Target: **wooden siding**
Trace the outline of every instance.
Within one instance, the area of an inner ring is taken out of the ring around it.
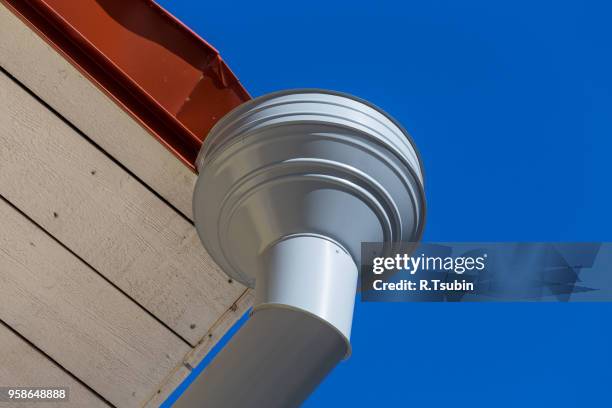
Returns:
[[[70,392],[68,402],[44,403],[44,407],[55,408],[80,408],[84,407],[93,408],[106,408],[110,406],[79,382],[30,344],[3,324],[0,324],[0,342],[2,349],[0,356],[0,383],[4,386],[22,386],[26,384],[41,387],[68,387]],[[24,408],[24,402],[15,403],[0,403],[2,407]]]
[[[61,361],[62,366],[117,406],[135,406],[164,379],[166,373],[180,363],[190,347],[129,299],[5,201],[0,200],[0,219],[2,223],[0,230],[0,319],[56,361]]]
[[[82,131],[105,151],[136,175],[185,215],[191,219],[191,195],[197,177],[139,125],[126,113],[35,33],[0,3],[0,65],[73,124]]]
[[[229,281],[201,246],[191,220],[191,197],[195,176],[129,116],[0,3],[0,128],[0,385],[65,385],[71,387],[71,406],[158,406],[252,304],[252,294],[238,283]],[[12,355],[22,353],[21,362]]]
[[[228,283],[228,279],[212,262],[200,243],[193,225],[161,200],[133,177],[118,166],[73,129],[6,76],[0,78],[0,156],[0,194],[140,304],[149,310],[175,332],[194,345],[221,314],[228,309],[244,290],[238,283]]]

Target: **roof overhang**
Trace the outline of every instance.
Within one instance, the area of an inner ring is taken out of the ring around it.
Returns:
[[[0,0],[5,4],[130,114],[187,166],[194,170],[196,157],[207,133],[217,121],[232,109],[251,98],[214,48],[153,1],[145,0],[79,0],[77,8],[73,0]]]

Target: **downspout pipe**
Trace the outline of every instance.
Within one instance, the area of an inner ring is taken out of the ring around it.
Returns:
[[[391,117],[367,102],[349,95],[321,90],[305,89],[274,93],[244,103],[223,117],[213,128],[206,139],[196,162],[199,173],[193,200],[195,225],[203,244],[213,258],[230,277],[256,290],[255,303],[249,319],[177,402],[179,408],[212,407],[298,407],[334,367],[351,353],[350,338],[362,242],[380,242],[419,241],[423,230],[425,214],[422,165],[415,147],[406,131]]]

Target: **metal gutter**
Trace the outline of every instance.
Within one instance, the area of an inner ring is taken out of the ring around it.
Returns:
[[[0,0],[4,4],[133,117],[185,164],[194,171],[196,158],[205,137],[214,124],[228,112],[251,98],[214,48],[153,1],[149,0],[30,0]]]

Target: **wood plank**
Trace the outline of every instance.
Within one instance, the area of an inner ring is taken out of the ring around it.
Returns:
[[[69,126],[37,101],[6,75],[0,74],[0,189],[0,194],[143,306],[193,345],[205,335],[210,327],[234,302],[245,289],[241,284],[228,282],[228,278],[218,269],[200,243],[193,225],[164,203],[137,180],[123,170]]]
[[[0,382],[1,386],[23,387],[67,387],[69,391],[69,400],[64,402],[45,402],[42,406],[50,408],[79,408],[83,407],[94,408],[110,407],[95,394],[68,374],[38,350],[14,333],[4,325],[0,323]],[[21,402],[12,403],[0,402],[0,407],[8,407],[23,408],[28,405]]]
[[[184,362],[191,367],[196,367],[223,336],[233,327],[234,323],[242,317],[253,304],[254,298],[254,290],[248,289],[243,295],[225,315],[212,327],[208,333],[202,340],[185,358]]]
[[[166,378],[160,386],[158,392],[153,395],[150,399],[143,407],[148,408],[157,408],[161,406],[181,383],[188,377],[192,370],[184,365],[181,365]]]
[[[186,355],[181,366],[177,367],[175,371],[170,373],[160,386],[158,391],[150,399],[144,407],[151,408],[159,407],[165,401],[178,385],[182,383],[196,366],[200,364],[205,357],[217,343],[252,306],[254,299],[254,293],[252,289],[247,289],[243,294],[227,312],[222,315],[219,319],[209,330],[197,346]]]
[[[123,407],[138,406],[181,361],[189,346],[67,250],[5,201],[0,199],[0,299],[0,319],[113,404]]]
[[[192,196],[196,175],[178,160],[128,114],[124,111],[24,23],[9,11],[6,6],[0,3],[0,65],[99,145],[103,149],[126,167],[188,217],[192,217]]]

